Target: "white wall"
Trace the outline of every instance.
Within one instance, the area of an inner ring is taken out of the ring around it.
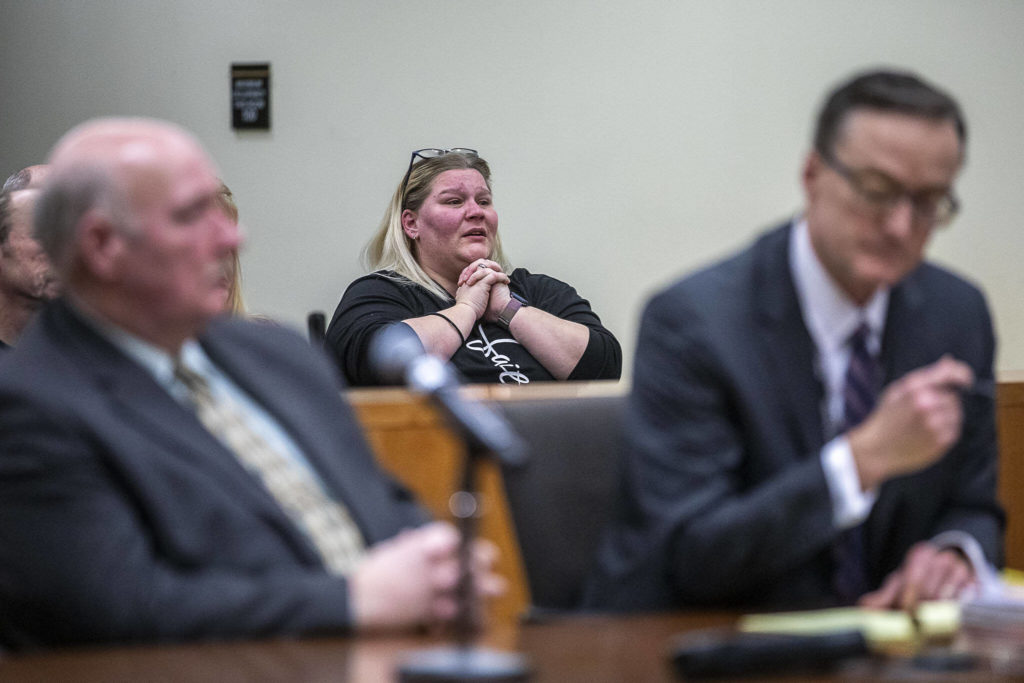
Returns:
[[[255,1],[251,0],[0,0],[0,175],[41,160],[58,136],[80,120],[110,113],[170,118],[198,133],[237,196],[250,239],[242,263],[249,308],[301,325],[309,309],[332,311],[346,284],[362,272],[357,257],[407,166],[409,150],[429,146],[474,146],[491,162],[503,235],[514,263],[567,280],[585,295],[632,355],[640,308],[652,289],[747,242],[752,234],[800,208],[798,169],[808,144],[813,114],[826,88],[858,68],[890,63],[915,69],[952,91],[964,103],[970,126],[969,164],[958,187],[965,207],[959,221],[935,238],[931,254],[981,283],[990,295],[1001,340],[1000,369],[1024,369],[1024,316],[1019,309],[1024,244],[1017,226],[1024,213],[1024,3],[1016,0],[716,0],[524,0],[498,3],[473,0]],[[228,66],[239,61],[270,61],[273,81],[273,130],[265,135],[230,131]]]

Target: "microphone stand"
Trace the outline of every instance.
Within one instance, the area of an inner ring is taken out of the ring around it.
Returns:
[[[399,666],[399,682],[404,683],[453,683],[467,681],[486,681],[490,683],[508,683],[528,680],[531,672],[527,659],[521,654],[493,650],[474,646],[473,639],[478,630],[474,607],[474,592],[472,566],[472,550],[477,531],[478,496],[477,491],[479,463],[486,458],[499,459],[496,454],[448,412],[450,424],[459,432],[465,447],[460,489],[453,494],[449,504],[460,534],[458,552],[459,574],[456,586],[457,613],[453,625],[455,645],[414,652]]]

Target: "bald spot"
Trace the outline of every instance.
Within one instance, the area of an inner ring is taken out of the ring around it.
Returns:
[[[168,189],[167,167],[164,161],[172,156],[172,151],[187,149],[205,159],[205,153],[193,136],[183,129],[165,122],[145,119],[103,119],[83,124],[69,131],[56,145],[49,159],[50,171],[55,178],[81,171],[101,171],[110,178],[119,197],[129,200],[129,208],[139,209],[164,196]]]

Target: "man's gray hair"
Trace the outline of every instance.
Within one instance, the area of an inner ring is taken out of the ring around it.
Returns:
[[[7,189],[6,184],[2,191],[0,191],[0,248],[5,247],[12,227],[12,196],[15,191]]]
[[[75,228],[88,211],[97,207],[110,211],[114,208],[113,185],[109,172],[97,166],[85,167],[79,166],[50,177],[35,206],[34,215],[34,235],[59,273],[64,273],[70,261],[75,240]]]
[[[3,188],[3,192],[12,192],[30,187],[31,179],[31,171],[26,167],[8,177],[4,183]]]

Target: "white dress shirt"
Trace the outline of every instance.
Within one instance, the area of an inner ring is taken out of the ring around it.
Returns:
[[[822,408],[827,436],[832,438],[822,450],[820,456],[833,503],[833,520],[839,529],[855,527],[867,518],[877,497],[877,489],[863,492],[847,437],[839,432],[843,425],[843,394],[845,377],[851,354],[849,339],[862,323],[869,328],[867,347],[872,354],[879,354],[889,300],[889,289],[879,289],[863,307],[852,302],[829,275],[814,251],[805,219],[799,219],[794,226],[790,240],[789,263],[803,317],[816,348],[816,369],[825,389],[825,404]]]

